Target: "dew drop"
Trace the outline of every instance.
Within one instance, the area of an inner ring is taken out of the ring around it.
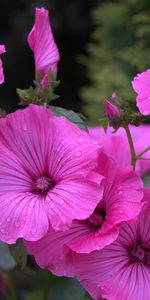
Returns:
[[[54,203],[53,202],[49,202],[51,203],[49,204],[51,208],[54,208]]]
[[[63,189],[66,191],[68,191],[68,187],[65,186]]]
[[[60,204],[63,204],[64,202],[63,198],[62,200],[61,198],[59,201]]]
[[[36,228],[32,228],[31,230],[31,234],[34,235],[36,234]]]
[[[2,228],[1,230],[0,228],[1,233],[4,234],[5,232],[6,231]]]
[[[11,218],[8,218],[6,220],[8,224],[11,220],[9,219]]]
[[[30,208],[32,208],[36,205],[35,204],[34,202],[30,202],[29,205]]]
[[[18,197],[15,201],[16,205],[17,204],[21,201],[20,200]]]
[[[77,151],[75,154],[76,157],[80,157],[81,155],[81,151]]]
[[[27,125],[28,124],[24,123],[23,128],[24,131],[27,131]]]
[[[18,228],[20,226],[20,222],[16,221],[15,224],[16,227]]]
[[[85,140],[82,138],[78,138],[77,141],[77,143],[81,143]]]

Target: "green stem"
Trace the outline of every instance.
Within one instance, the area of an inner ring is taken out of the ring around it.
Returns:
[[[49,295],[50,283],[50,271],[49,273],[46,269],[45,271],[44,278],[43,292],[43,296],[42,300],[48,300],[49,299]]]
[[[12,276],[11,271],[8,271],[7,275],[8,273],[8,276],[9,288],[11,296],[10,300],[17,300],[16,288],[15,287]]]
[[[141,152],[141,153],[136,156],[136,159],[140,159],[142,155],[148,151],[149,149],[150,151],[150,146],[146,148]]]
[[[138,160],[150,160],[150,158],[145,158],[139,157]]]
[[[131,154],[131,164],[133,167],[133,169],[135,169],[136,161],[137,158],[133,142],[131,134],[128,126],[126,126],[124,127],[127,135],[129,145]]]

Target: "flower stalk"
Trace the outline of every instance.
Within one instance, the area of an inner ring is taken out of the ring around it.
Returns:
[[[128,126],[126,126],[124,127],[127,135],[129,145],[131,154],[131,165],[133,166],[133,170],[135,170],[135,167],[137,158],[134,146],[133,141],[130,130]]]

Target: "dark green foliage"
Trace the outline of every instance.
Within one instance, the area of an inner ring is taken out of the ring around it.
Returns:
[[[79,114],[75,113],[74,111],[65,109],[60,107],[53,106],[49,106],[49,107],[53,112],[56,116],[63,116],[67,118],[68,120],[76,125],[80,128],[86,131],[88,131],[87,127],[85,123],[81,117],[80,118]]]
[[[130,100],[135,100],[135,94],[132,89],[131,84],[131,80],[137,73],[149,68],[150,62],[150,3],[146,0],[141,1],[139,0],[120,0],[118,1],[105,2],[105,4],[101,4],[94,9],[92,17],[96,26],[94,31],[91,36],[91,41],[87,46],[87,51],[90,56],[80,58],[80,60],[86,67],[88,76],[90,80],[90,86],[82,88],[81,93],[85,101],[85,108],[84,110],[91,120],[94,118],[95,125],[99,121],[100,115],[103,109],[101,102],[104,98],[110,98],[112,92],[117,92],[122,98]]]
[[[11,255],[9,250],[8,245],[0,241],[0,269],[6,271],[13,269],[15,267],[16,263],[14,259]]]

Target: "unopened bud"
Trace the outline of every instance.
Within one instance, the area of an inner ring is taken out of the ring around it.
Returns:
[[[113,118],[117,117],[121,117],[121,113],[118,107],[110,102],[111,101],[105,100],[104,99],[104,104],[108,120],[109,120],[109,123]]]

